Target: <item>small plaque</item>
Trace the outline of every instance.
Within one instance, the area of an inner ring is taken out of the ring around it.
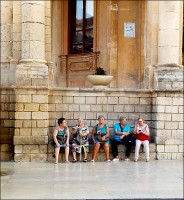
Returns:
[[[125,24],[124,22],[124,37],[133,38],[135,38],[135,23],[130,23],[126,22]]]

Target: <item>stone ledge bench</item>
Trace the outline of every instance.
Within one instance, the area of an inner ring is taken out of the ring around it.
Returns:
[[[155,160],[156,158],[156,146],[154,143],[150,143],[149,145],[150,149],[150,160]],[[49,144],[48,147],[48,161],[52,162],[56,161],[55,160],[54,156],[53,158],[54,150],[53,146]],[[97,154],[96,161],[105,161],[106,159],[105,154],[103,148],[102,146]],[[118,146],[118,150],[120,158],[120,159],[124,159],[125,157],[125,152],[126,148],[124,145],[120,145]],[[145,157],[144,149],[142,145],[141,145],[139,157],[139,160],[142,161],[146,160]],[[65,160],[64,148],[60,149],[59,162],[64,162]],[[92,158],[93,148],[93,144],[90,143],[89,147],[88,160],[89,162]],[[130,156],[130,160],[133,161],[135,152],[135,146],[133,146],[131,152]],[[71,162],[73,158],[72,152],[70,150],[69,159]],[[113,159],[112,150],[110,144],[110,159]],[[79,158],[80,154],[77,154],[77,158],[79,162]],[[83,159],[84,153],[83,155],[82,153],[82,161]]]

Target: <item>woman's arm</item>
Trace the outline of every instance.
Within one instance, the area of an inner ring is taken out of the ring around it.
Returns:
[[[120,132],[116,130],[114,130],[114,133],[119,135],[123,135],[123,132]]]
[[[59,147],[60,145],[58,142],[57,137],[58,131],[56,130],[54,130],[53,135],[53,139],[57,146]]]
[[[95,128],[92,129],[92,133],[91,137],[93,141],[94,145],[95,143],[94,135],[96,131],[95,132]]]
[[[144,135],[149,136],[150,134],[149,128],[147,124],[146,127],[146,128],[145,132],[142,132]]]
[[[108,138],[110,135],[110,130],[108,126],[106,129],[106,133],[105,137]]]
[[[70,138],[69,128],[67,128],[66,133],[67,136],[66,145],[69,146],[69,136]]]

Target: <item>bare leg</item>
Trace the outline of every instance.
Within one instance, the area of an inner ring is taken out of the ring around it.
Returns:
[[[73,159],[76,159],[76,152],[73,151],[72,154],[73,152]]]
[[[109,144],[104,144],[104,146],[103,146],[106,157],[107,160],[109,160]]]
[[[68,161],[69,151],[69,147],[67,145],[65,148],[65,159],[67,163]]]
[[[86,152],[84,152],[84,158],[87,159],[87,157],[88,153]]]
[[[100,143],[96,143],[94,147],[94,151],[93,155],[92,160],[95,160],[100,147]]]
[[[60,147],[56,147],[55,150],[55,163],[58,163],[58,159],[60,150]]]

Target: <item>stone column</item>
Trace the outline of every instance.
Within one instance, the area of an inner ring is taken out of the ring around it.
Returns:
[[[22,21],[22,45],[21,60],[19,61],[19,65],[17,65],[16,74],[16,81],[15,85],[23,85],[38,86],[36,85],[43,86],[48,86],[48,67],[44,64],[46,63],[45,58],[45,1],[21,1]]]
[[[21,47],[22,45],[21,58],[16,68],[16,80],[14,89],[15,97],[15,119],[14,142],[14,161],[47,161],[48,128],[48,67],[45,60],[45,16],[46,10],[45,1],[21,1],[21,7],[22,17],[21,15],[22,36]]]
[[[180,36],[180,29],[183,27],[180,27],[180,19],[181,11],[180,7],[181,5],[181,1],[159,1],[159,22],[158,43],[158,63],[159,65],[172,63],[179,64],[180,56],[179,50],[180,48],[179,40]]]
[[[117,49],[118,35],[117,37],[118,27],[118,2],[117,0],[113,0],[109,2],[111,3],[110,4],[108,9],[109,13],[108,12],[109,19],[108,17],[109,23],[107,32],[108,36],[108,57],[109,63],[110,75],[113,75],[115,78],[113,82],[111,83],[111,87],[117,87],[118,80],[117,79],[117,70],[118,72],[117,65],[117,53],[118,53]]]

